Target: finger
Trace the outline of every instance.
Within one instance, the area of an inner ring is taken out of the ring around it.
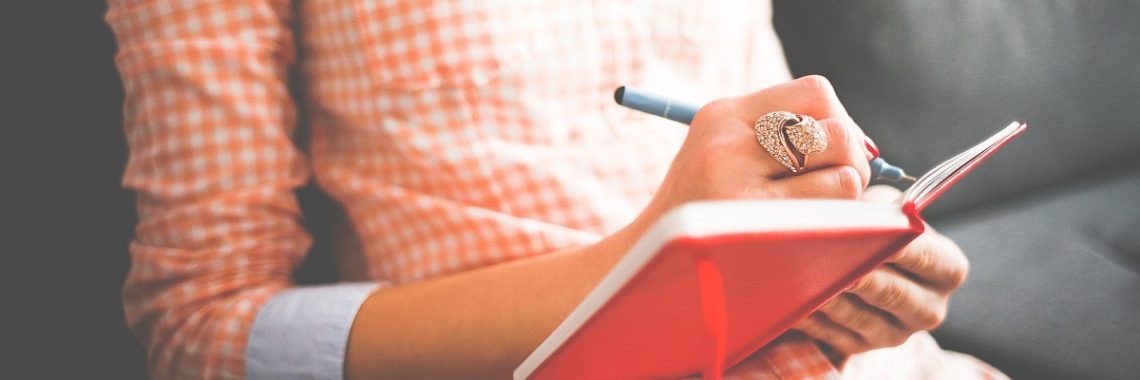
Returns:
[[[928,330],[938,326],[944,319],[946,311],[946,306],[942,296],[912,281],[902,274],[888,267],[884,266],[878,268],[862,278],[848,292],[858,297],[865,303],[875,307],[891,315],[905,327],[912,330]]]
[[[872,306],[866,304],[857,297],[850,294],[840,294],[819,309],[830,320],[859,335],[868,346],[880,348],[897,346],[903,343],[911,333],[907,330],[893,317]]]
[[[864,351],[865,344],[860,336],[849,330],[829,320],[822,313],[813,313],[794,327],[810,338],[823,342],[832,348],[847,355],[858,353]]]
[[[750,124],[768,112],[783,111],[809,115],[817,119],[836,118],[849,116],[847,112],[835,93],[833,86],[826,78],[818,75],[810,75],[764,89],[760,91],[734,98],[740,106],[739,116],[743,122]]]
[[[874,202],[890,202],[896,200],[901,195],[901,191],[889,185],[877,185],[866,188],[864,191],[861,198],[863,200]]]
[[[809,171],[820,168],[833,166],[846,165],[855,167],[860,175],[862,187],[866,187],[870,180],[870,168],[863,142],[864,134],[855,122],[848,117],[817,120],[817,122],[826,134],[828,141],[828,147],[823,151],[817,154],[805,156],[805,169]]]
[[[905,247],[891,259],[893,264],[899,269],[912,275],[925,284],[940,290],[955,289],[963,284],[967,276],[969,264],[967,258],[957,245],[950,239],[936,232],[928,230]]]
[[[762,191],[763,195],[755,197],[782,198],[821,198],[844,199],[856,199],[860,196],[863,186],[857,170],[850,166],[836,166],[807,172],[801,175],[783,178],[769,182],[761,189],[757,188],[758,193]]]

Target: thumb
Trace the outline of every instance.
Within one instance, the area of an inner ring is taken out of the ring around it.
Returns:
[[[858,199],[863,191],[861,179],[857,170],[851,166],[835,166],[810,171],[798,176],[788,177],[770,182],[769,193],[778,198],[824,198],[847,199]]]

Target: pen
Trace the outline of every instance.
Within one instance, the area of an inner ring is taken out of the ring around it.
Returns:
[[[699,107],[686,103],[654,94],[629,86],[622,86],[617,88],[614,94],[615,101],[620,105],[636,110],[688,125],[691,123]],[[892,181],[898,181],[902,180],[915,181],[914,177],[907,175],[904,170],[888,163],[879,156],[879,151],[872,141],[868,138],[865,144],[874,157],[870,162],[871,175],[872,179],[880,179]]]

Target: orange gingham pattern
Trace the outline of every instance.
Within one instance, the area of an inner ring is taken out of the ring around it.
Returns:
[[[341,0],[299,2],[279,1],[111,0],[107,18],[120,45],[116,60],[126,88],[125,125],[131,152],[123,183],[138,193],[140,221],[131,247],[132,267],[123,293],[129,324],[147,346],[151,374],[157,378],[243,378],[245,341],[259,306],[276,293],[291,286],[291,273],[310,246],[292,190],[306,182],[311,171],[322,188],[344,205],[364,249],[353,259],[370,279],[398,283],[456,272],[587,243],[629,221],[648,200],[684,135],[683,129],[612,107],[609,92],[620,83],[644,83],[668,93],[667,83],[705,95],[743,92],[787,78],[768,20],[768,5],[760,0],[700,4],[693,0],[660,1],[637,5],[628,2],[530,1],[429,2]],[[785,338],[729,372],[732,378],[836,378],[838,373],[809,341]],[[297,101],[307,109],[311,134],[307,153],[293,142]],[[303,84],[295,101],[286,85],[289,68],[298,66]]]

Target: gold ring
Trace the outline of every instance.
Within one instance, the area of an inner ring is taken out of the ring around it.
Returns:
[[[816,120],[809,116],[795,114],[783,111],[775,111],[767,114],[757,120],[754,127],[756,136],[760,144],[769,155],[793,173],[798,174],[803,171],[808,155],[820,153],[826,150],[828,143],[826,134]]]

